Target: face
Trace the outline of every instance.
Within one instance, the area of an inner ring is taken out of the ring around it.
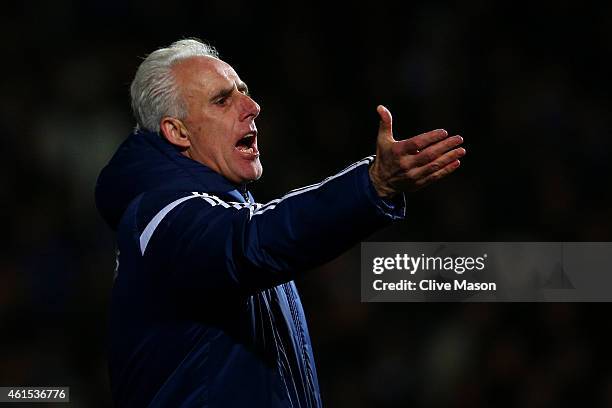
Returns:
[[[172,69],[187,110],[187,116],[181,121],[184,126],[181,130],[186,138],[184,154],[210,168],[236,184],[243,184],[260,178],[263,170],[260,162],[257,141],[257,129],[254,121],[260,111],[260,107],[248,94],[247,88],[232,67],[221,60],[211,57],[192,57],[179,62]]]

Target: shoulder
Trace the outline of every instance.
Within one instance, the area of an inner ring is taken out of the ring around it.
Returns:
[[[174,239],[192,234],[197,234],[214,222],[231,220],[236,213],[242,210],[244,216],[237,219],[249,219],[253,210],[252,205],[247,203],[231,201],[226,197],[210,193],[197,191],[169,192],[160,191],[144,193],[135,203],[132,212],[132,230],[138,238],[140,250],[143,255],[152,236],[169,235]]]

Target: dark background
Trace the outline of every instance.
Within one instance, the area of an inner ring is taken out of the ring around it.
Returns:
[[[378,120],[374,107],[382,102],[393,112],[395,135],[399,140],[440,126],[463,136],[468,154],[457,174],[408,198],[408,219],[370,238],[382,241],[612,241],[610,73],[612,6],[558,2],[552,7],[531,2],[497,5],[481,0],[451,6],[431,1],[397,5],[375,2],[349,4],[283,3],[263,5],[246,1],[184,2],[107,1],[58,1],[3,4],[0,126],[3,142],[0,178],[6,242],[2,245],[0,297],[0,385],[70,385],[74,406],[99,407],[111,405],[105,358],[107,309],[114,265],[114,238],[95,210],[92,194],[98,172],[134,125],[129,108],[129,84],[142,56],[180,38],[194,36],[210,41],[246,82],[263,110],[258,120],[264,177],[253,189],[261,203],[299,186],[315,182],[374,151]],[[509,407],[612,406],[612,379],[608,304],[361,304],[359,287],[359,247],[298,281],[310,325],[324,403],[329,407]]]

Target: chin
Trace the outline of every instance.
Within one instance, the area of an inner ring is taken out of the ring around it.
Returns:
[[[257,161],[252,163],[245,169],[241,169],[240,176],[242,183],[249,183],[257,180],[261,177],[263,172],[263,168],[258,159]]]
[[[263,171],[263,167],[258,162],[258,165],[253,174],[253,176],[251,180],[249,181],[255,181],[262,177]]]

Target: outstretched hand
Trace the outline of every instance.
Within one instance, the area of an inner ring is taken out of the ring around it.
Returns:
[[[458,168],[460,164],[459,158],[465,155],[466,149],[458,147],[464,140],[460,135],[448,137],[448,131],[441,129],[434,130],[405,140],[396,141],[393,137],[392,128],[392,117],[390,111],[380,104],[376,109],[381,119],[379,127],[377,142],[376,157],[369,170],[371,180],[379,196],[385,198],[389,198],[400,192],[408,192],[415,191],[427,185],[448,175]]]

